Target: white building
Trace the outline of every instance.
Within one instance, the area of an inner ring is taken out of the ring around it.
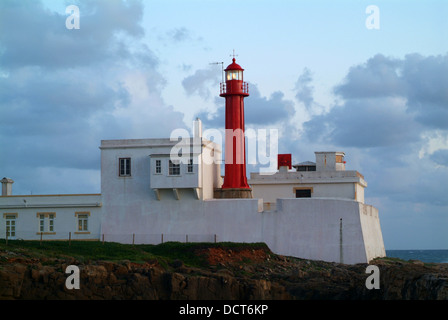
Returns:
[[[377,208],[364,204],[364,188],[368,185],[357,171],[345,171],[342,152],[316,152],[316,162],[296,165],[297,172],[281,168],[277,173],[270,175],[251,174],[252,199],[213,199],[214,190],[222,185],[220,169],[221,147],[203,138],[198,125],[193,139],[185,139],[180,142],[162,139],[105,140],[101,142],[101,194],[21,196],[12,194],[12,179],[2,179],[2,195],[0,199],[0,238],[41,239],[91,239],[129,243],[159,243],[163,241],[202,242],[224,241],[243,242],[265,242],[274,253],[311,259],[349,263],[365,263],[376,257],[385,256],[385,252]],[[182,162],[172,161],[171,153],[177,148],[182,148],[184,157]]]
[[[358,171],[345,171],[344,152],[315,152],[316,158],[316,162],[304,162],[292,166],[295,170],[288,170],[288,166],[281,166],[278,172],[271,175],[256,173],[251,173],[250,178],[250,184],[252,188],[254,197],[263,199],[265,206],[275,207],[275,203],[277,199],[286,198],[331,198],[353,200],[364,204],[364,189],[368,186],[363,176]]]

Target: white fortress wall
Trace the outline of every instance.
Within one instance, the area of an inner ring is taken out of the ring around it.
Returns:
[[[126,206],[122,205],[113,199],[104,202],[104,215],[102,225],[102,231],[105,235],[106,240],[110,241],[129,242],[133,233],[137,242],[138,238],[147,235],[153,235],[155,244],[160,242],[160,235],[164,233],[164,241],[185,241],[185,235],[194,236],[190,240],[214,241],[214,235],[218,236],[216,241],[249,242],[261,242],[261,215],[258,211],[259,205],[258,199],[217,199],[202,201],[195,198],[191,190],[180,190],[180,200],[176,200],[171,190],[163,190],[160,195],[162,200],[149,200]]]
[[[148,200],[145,204],[141,202],[134,205],[123,206],[117,200],[104,204],[103,232],[107,241],[131,242],[134,233],[136,242],[152,242],[139,237],[151,237],[155,243],[160,243],[160,235],[164,233],[164,241],[186,241],[185,236],[189,235],[191,241],[212,241],[215,234],[217,241],[248,242],[265,242],[274,253],[309,259],[348,263],[366,263],[373,257],[385,254],[381,251],[383,239],[378,239],[375,233],[380,232],[379,220],[363,213],[364,205],[352,200],[306,198],[300,199],[277,199],[277,211],[260,212],[260,203],[263,199],[230,199],[198,200],[187,190],[181,190],[181,200],[176,200],[170,190],[165,190],[161,195],[162,200]],[[375,208],[367,206],[368,210],[375,212]]]
[[[382,234],[378,212],[378,209],[370,205],[360,204],[360,212],[361,224],[366,250],[366,254],[369,261],[376,257],[381,257],[386,256],[386,254]]]
[[[275,253],[309,259],[348,263],[356,263],[367,262],[360,219],[360,205],[357,201],[335,199],[300,198],[302,199],[277,199],[277,211],[264,213],[263,232],[263,239]]]

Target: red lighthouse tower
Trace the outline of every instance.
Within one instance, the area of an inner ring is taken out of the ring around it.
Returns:
[[[222,198],[251,198],[251,189],[247,182],[246,171],[245,140],[244,129],[245,131],[244,108],[244,98],[249,96],[247,83],[243,81],[243,68],[235,62],[235,57],[232,62],[225,70],[225,83],[221,83],[220,92],[220,96],[225,98],[225,175],[221,193]]]

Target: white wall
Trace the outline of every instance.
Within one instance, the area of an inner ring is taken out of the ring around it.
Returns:
[[[379,256],[385,256],[385,249],[382,235],[380,222],[378,213],[378,209],[370,205],[360,205],[360,214],[362,229],[366,251],[367,257],[373,258]]]
[[[312,189],[311,197],[324,197],[346,199],[350,199],[355,200],[355,185],[352,183],[319,184],[308,183],[306,184],[293,183],[287,184],[276,184],[251,184],[253,195],[256,198],[262,198],[266,202],[276,202],[277,199],[284,198],[295,198],[295,188],[307,188]],[[360,201],[362,199],[358,197],[356,200]]]
[[[103,232],[110,241],[130,242],[133,234],[137,240],[145,234],[152,235],[155,242],[160,242],[160,233],[165,235],[164,241],[177,237],[178,241],[183,241],[187,234],[191,235],[216,236],[218,241],[248,242],[266,242],[274,253],[310,259],[340,262],[342,247],[342,263],[365,263],[377,256],[384,256],[385,252],[378,219],[361,218],[363,205],[355,201],[330,199],[279,199],[277,203],[277,211],[267,212],[260,212],[260,199],[218,199],[202,201],[182,197],[180,201],[165,196],[162,201],[149,201],[140,207],[136,206],[131,210],[124,209],[118,201],[109,202],[104,208]],[[342,243],[340,235],[340,225],[342,217]]]
[[[277,204],[277,212],[263,214],[264,218],[263,225],[263,239],[270,247],[276,253],[310,259],[341,262],[341,248],[342,250],[342,262],[350,264],[354,263],[367,262],[377,256],[384,256],[385,252],[378,219],[361,219],[361,209],[366,206],[355,201],[346,200],[301,198],[303,199],[278,199]],[[340,235],[341,227],[342,218],[342,240]],[[366,246],[370,247],[367,254]]]
[[[68,240],[70,235],[72,239],[99,239],[101,231],[101,195],[98,194],[86,195],[64,195],[16,196],[0,197],[0,238],[5,238],[6,225],[6,221],[4,217],[7,214],[13,214],[17,216],[16,221],[16,239],[21,239],[36,240],[40,239],[39,219],[38,213],[54,213],[55,217],[54,222],[54,232],[50,233],[46,231],[42,236],[44,240]],[[89,216],[88,221],[88,233],[78,233],[78,219],[76,215],[77,212],[88,212]]]

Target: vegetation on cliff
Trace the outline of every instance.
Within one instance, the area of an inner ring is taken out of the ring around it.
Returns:
[[[378,266],[380,273],[380,289],[368,289],[365,284],[368,276],[366,272],[367,264],[350,265],[301,259],[273,254],[264,243],[166,243],[158,245],[130,245],[93,241],[50,241],[46,242],[17,240],[5,242],[0,240],[0,299],[152,299],[174,300],[181,299],[198,300],[233,299],[267,299],[290,300],[294,299],[367,300],[396,300],[409,299],[448,300],[448,264],[426,264],[419,261],[406,261],[388,258],[376,259],[370,263]],[[67,289],[65,285],[68,276],[65,272],[68,265],[77,265],[80,270],[80,289]]]

